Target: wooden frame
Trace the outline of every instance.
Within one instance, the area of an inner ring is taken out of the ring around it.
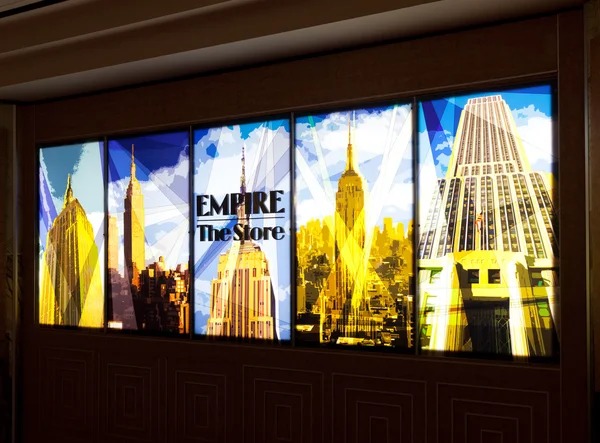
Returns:
[[[479,441],[482,437],[535,442],[586,441],[588,433],[588,353],[585,214],[585,127],[584,114],[583,15],[581,9],[546,17],[197,78],[17,108],[19,167],[19,241],[22,256],[22,336],[21,343],[22,441],[62,440],[67,434],[75,441],[191,441],[202,436],[206,441],[275,441],[282,438],[300,442],[395,441],[399,434],[408,441]],[[288,111],[347,105],[474,88],[502,86],[552,78],[558,78],[558,128],[560,160],[562,329],[560,366],[540,365],[432,357],[247,346],[46,329],[36,326],[34,303],[36,242],[35,185],[35,150],[37,144],[171,128],[190,124],[270,115]]]

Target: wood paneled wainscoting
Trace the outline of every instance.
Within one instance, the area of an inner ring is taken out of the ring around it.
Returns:
[[[588,338],[586,310],[585,157],[583,14],[579,9],[555,15],[241,70],[20,107],[17,114],[19,166],[19,242],[23,259],[22,330],[20,340],[20,430],[23,442],[303,442],[531,442],[586,442],[588,407]],[[323,107],[353,105],[378,100],[515,85],[540,80],[558,81],[557,131],[560,161],[561,335],[560,364],[540,364],[420,355],[402,355],[219,343],[187,339],[146,337],[98,331],[57,330],[38,326],[36,315],[36,148],[42,144],[162,129]]]

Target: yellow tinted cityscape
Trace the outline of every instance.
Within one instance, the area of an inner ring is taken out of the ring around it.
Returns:
[[[312,220],[297,230],[297,341],[303,343],[372,346],[383,346],[409,348],[414,344],[414,321],[412,285],[413,267],[412,225],[410,221],[407,234],[402,223],[394,223],[392,218],[385,218],[383,227],[376,226],[368,233],[365,221],[367,217],[368,185],[359,170],[355,158],[350,121],[348,116],[348,143],[346,151],[346,166],[338,182],[338,187],[335,197],[335,214],[326,217],[322,220]]]

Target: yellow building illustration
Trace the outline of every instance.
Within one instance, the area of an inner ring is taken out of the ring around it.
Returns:
[[[551,191],[555,185],[548,174],[531,170],[509,107],[500,95],[469,99],[461,115],[446,177],[438,180],[426,220],[421,221],[422,228],[418,254],[421,320],[421,344],[423,349],[503,353],[518,356],[551,356],[559,324],[556,316],[558,300],[558,221]]]
[[[95,242],[93,228],[82,206],[74,196],[69,174],[62,210],[55,219],[47,235],[46,248],[43,256],[39,308],[39,324],[90,327],[103,327],[104,297],[98,249]]]
[[[403,223],[393,227],[392,218],[385,218],[383,229],[376,225],[369,234],[366,225],[368,190],[366,181],[361,175],[354,157],[351,122],[348,116],[348,144],[346,150],[346,166],[339,179],[335,199],[335,213],[320,220],[311,220],[297,231],[297,336],[300,341],[346,345],[411,347],[413,340],[413,298],[410,293],[413,249],[411,238],[405,236]]]
[[[275,320],[275,300],[270,273],[268,260],[259,245],[250,240],[243,239],[239,241],[234,240],[231,248],[219,257],[218,274],[212,281],[210,299],[210,314],[207,327],[207,336],[235,337],[252,339],[277,340]],[[241,201],[237,208],[237,223],[245,226],[249,224],[249,218],[245,211],[245,201]],[[240,192],[242,196],[246,195],[245,156],[245,148],[242,146],[242,169],[240,183]]]
[[[108,218],[108,269],[113,272],[119,269],[118,263],[119,241],[119,237],[117,223],[117,218],[113,215],[109,215]]]
[[[136,177],[136,168],[134,156],[134,147],[132,144],[130,175],[130,181],[126,193],[124,204],[124,236],[125,270],[126,274],[133,285],[139,287],[139,273],[146,268],[145,263],[145,230],[144,199],[140,184]]]

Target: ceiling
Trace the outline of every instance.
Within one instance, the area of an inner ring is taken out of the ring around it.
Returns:
[[[17,8],[31,4],[35,3],[39,3],[42,1],[40,0],[0,0],[0,12],[2,12]]]
[[[291,1],[269,0],[83,0],[70,0],[58,4],[0,19],[0,101],[32,101],[50,99],[193,74],[237,67],[404,38],[547,13],[583,4],[583,0],[350,0],[313,0]],[[7,8],[11,0],[0,0],[0,11],[4,3]]]
[[[49,6],[53,4],[58,3],[66,0],[0,0],[0,18],[30,11],[34,9]]]

